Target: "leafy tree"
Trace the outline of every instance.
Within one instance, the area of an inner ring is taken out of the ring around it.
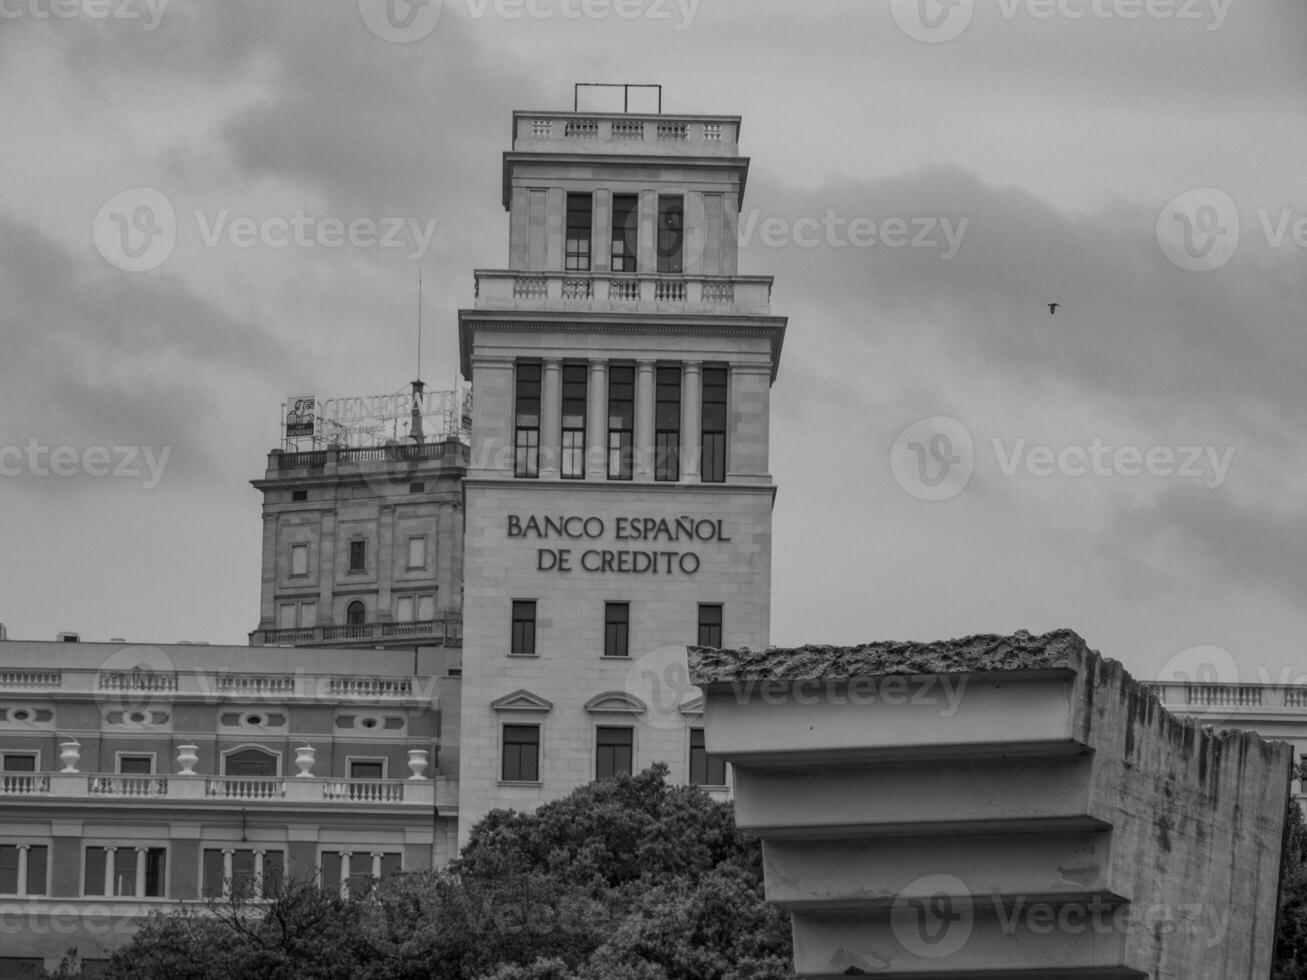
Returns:
[[[1286,847],[1280,885],[1280,905],[1278,918],[1276,958],[1271,980],[1307,980],[1307,832],[1301,807],[1296,801],[1291,801],[1286,826]],[[1296,775],[1300,779],[1307,779],[1307,761],[1300,761]]]
[[[397,875],[376,884],[367,894],[344,898],[321,891],[314,882],[291,880],[266,903],[210,903],[208,907],[151,917],[132,940],[113,956],[105,975],[113,980],[514,980],[784,980],[791,977],[789,917],[763,900],[760,844],[735,828],[732,805],[715,802],[699,788],[668,786],[665,765],[638,774],[599,781],[528,814],[495,810],[476,826],[461,856],[447,869]]]

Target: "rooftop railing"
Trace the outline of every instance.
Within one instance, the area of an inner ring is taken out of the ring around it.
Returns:
[[[475,270],[477,309],[549,309],[614,312],[635,311],[769,315],[773,277],[678,274],[496,270]]]
[[[197,801],[251,803],[289,803],[392,806],[401,805],[456,806],[458,784],[450,777],[403,779],[358,779],[310,776],[304,777],[259,777],[192,774],[142,775],[55,772],[51,773],[0,773],[0,798],[11,800],[25,798],[76,798],[106,802],[110,800]]]

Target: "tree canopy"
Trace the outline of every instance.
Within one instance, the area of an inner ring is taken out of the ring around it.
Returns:
[[[227,902],[152,916],[131,941],[114,954],[103,975],[114,980],[508,980],[785,980],[792,977],[789,916],[763,901],[760,843],[735,828],[732,804],[716,802],[698,787],[671,787],[660,764],[635,776],[624,775],[590,784],[531,813],[493,811],[476,826],[460,857],[445,869],[395,875],[376,883],[366,894],[344,897],[293,874],[271,899],[259,903]]]

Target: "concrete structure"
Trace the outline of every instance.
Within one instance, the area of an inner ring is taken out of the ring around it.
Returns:
[[[1228,683],[1166,680],[1147,685],[1170,712],[1209,727],[1255,731],[1265,737],[1293,745],[1296,759],[1301,760],[1307,752],[1307,685],[1296,683]],[[1295,779],[1292,792],[1300,805],[1307,804],[1302,783]]]
[[[1153,978],[1224,979],[1269,977],[1291,749],[1249,733],[1213,732],[1175,718],[1119,665],[1092,652],[1074,632],[1043,635],[983,636],[935,644],[883,643],[845,649],[818,647],[766,652],[691,650],[691,678],[704,689],[708,747],[734,765],[737,822],[763,838],[767,896],[793,913],[797,972],[804,976]]]
[[[770,278],[738,276],[736,225],[749,162],[738,154],[738,117],[532,111],[513,113],[513,148],[504,155],[503,201],[509,215],[509,268],[476,271],[477,303],[459,314],[462,369],[475,388],[471,461],[466,479],[465,602],[459,837],[492,807],[531,808],[608,773],[666,761],[675,780],[726,784],[724,771],[709,764],[699,741],[695,691],[684,681],[684,645],[696,642],[766,647],[769,628],[772,484],[768,463],[769,390],[777,371],[786,320],[770,314]]]
[[[10,640],[0,648],[0,977],[24,976],[32,965],[53,964],[72,945],[94,966],[129,937],[143,914],[235,888],[257,897],[265,881],[287,872],[347,885],[389,871],[429,868],[449,857],[457,808],[452,778],[431,776],[440,759],[442,721],[457,727],[457,686],[446,649],[368,651],[366,664],[351,650],[30,642]]]

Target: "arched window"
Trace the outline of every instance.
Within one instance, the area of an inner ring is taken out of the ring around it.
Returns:
[[[248,748],[226,754],[223,758],[224,775],[246,777],[277,776],[278,758],[272,753],[256,748]]]
[[[357,626],[364,625],[366,621],[366,608],[363,602],[357,600],[350,603],[347,608],[346,617],[346,624],[352,626]]]

